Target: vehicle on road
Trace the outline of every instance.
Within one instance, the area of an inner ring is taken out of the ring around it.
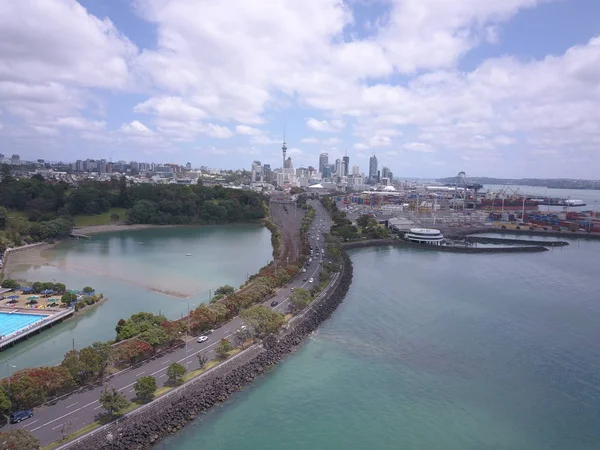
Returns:
[[[19,411],[13,412],[10,416],[10,423],[14,424],[30,418],[34,415],[32,410],[21,410],[23,411]]]
[[[208,340],[208,337],[204,335],[198,337],[197,342],[200,343],[204,342]]]
[[[246,330],[247,328],[247,326],[243,325],[238,329],[235,331],[238,333],[240,333]]]
[[[309,281],[309,283],[313,283],[314,279],[313,281],[313,278],[310,278]]]
[[[278,305],[279,303],[279,302],[275,300],[271,302],[271,307],[274,307]]]
[[[304,277],[303,282],[306,282],[308,280],[305,278]]]
[[[307,271],[304,267],[302,270],[303,274],[304,273]]]

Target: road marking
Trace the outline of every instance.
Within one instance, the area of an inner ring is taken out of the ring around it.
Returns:
[[[52,428],[52,430],[55,430],[63,426],[65,424],[59,424],[61,425],[57,425],[57,426]]]
[[[138,376],[139,376],[145,373],[145,371],[143,371],[137,374],[135,375]]]
[[[39,419],[29,422],[25,425],[23,425],[23,428],[25,428],[36,423],[37,422],[39,422]]]
[[[166,374],[162,374],[164,375],[161,375],[157,378],[161,378],[166,376]]]
[[[164,362],[160,364],[164,364],[162,365],[166,364],[170,362],[170,358],[169,360],[164,361],[166,362]]]
[[[135,391],[135,389],[132,389],[127,392],[131,392],[130,393]]]
[[[96,407],[93,409],[96,410],[102,408],[102,405],[100,405]]]
[[[66,409],[68,409],[78,404],[80,402],[76,402],[70,405],[66,406]]]

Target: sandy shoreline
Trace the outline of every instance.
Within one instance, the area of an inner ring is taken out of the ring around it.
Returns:
[[[73,232],[78,234],[89,235],[107,232],[125,231],[134,230],[164,228],[170,228],[186,226],[187,225],[164,225],[142,224],[123,225],[117,224],[112,224],[108,225],[97,225],[78,227],[74,228]]]

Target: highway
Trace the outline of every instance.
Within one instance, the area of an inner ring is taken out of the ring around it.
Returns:
[[[24,428],[34,433],[41,441],[43,447],[98,420],[105,412],[99,402],[101,386],[72,394],[50,406],[44,406],[34,409],[34,417],[17,424],[8,424],[0,430],[5,431],[15,428]],[[140,376],[155,376],[159,388],[167,382],[166,371],[169,365],[175,362],[182,364],[190,371],[199,367],[197,354],[202,353],[210,360],[215,358],[214,348],[222,338],[230,339],[243,324],[241,318],[237,317],[214,331],[204,343],[198,343],[196,336],[188,340],[187,346],[147,362],[135,368],[124,370],[116,374],[107,383],[116,388],[130,400],[136,397],[133,386]],[[276,295],[263,303],[267,307],[275,300],[280,303],[273,308],[280,312],[288,312],[290,288],[311,288],[313,284],[309,282],[312,277],[317,284],[321,266],[316,258],[316,256],[305,273],[300,273],[287,285],[277,291]],[[331,222],[326,211],[318,201],[310,201],[316,212],[310,230],[310,243],[313,248],[324,248],[322,232],[329,230]],[[294,214],[293,207],[289,207],[289,214]]]

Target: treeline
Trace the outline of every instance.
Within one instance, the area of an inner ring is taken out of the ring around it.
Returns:
[[[129,185],[125,177],[113,178],[109,182],[85,181],[75,189],[62,182],[52,183],[46,181],[40,174],[27,179],[17,179],[11,175],[10,166],[4,164],[0,168],[0,254],[7,247],[54,239],[60,239],[69,235],[73,226],[72,217],[79,215],[94,215],[108,212],[112,207],[127,208],[129,222],[137,224],[212,224],[260,220],[265,217],[265,198],[257,192],[224,188],[220,186],[210,187],[199,185],[157,185],[148,183]]]
[[[379,225],[377,220],[367,215],[362,215],[357,218],[357,223],[358,227],[354,225],[347,217],[346,213],[338,209],[334,199],[327,197],[323,197],[321,201],[323,205],[330,213],[334,223],[330,230],[330,234],[339,237],[344,240],[355,240],[363,238],[374,239],[383,239],[388,238],[390,234],[388,229],[384,226]]]

